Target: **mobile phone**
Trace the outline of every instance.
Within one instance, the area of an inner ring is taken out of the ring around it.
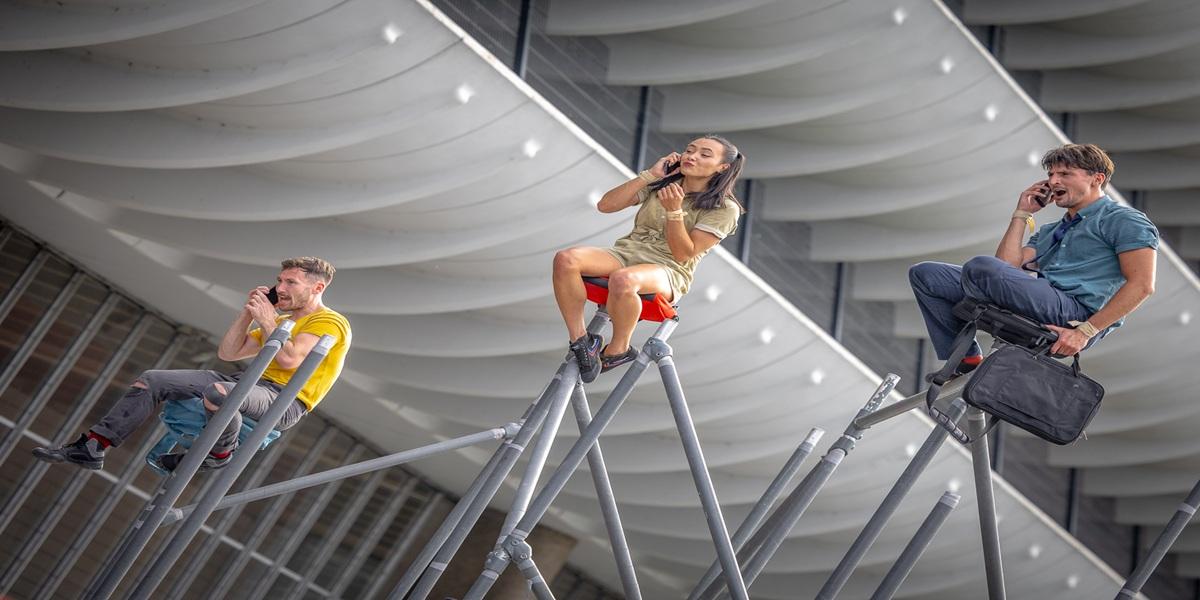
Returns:
[[[1047,186],[1042,189],[1044,190],[1042,196],[1034,199],[1040,206],[1044,208],[1048,203],[1051,197],[1052,193],[1052,188]]]
[[[664,167],[664,174],[669,175],[674,171],[680,167],[681,163],[679,160],[675,162],[671,162],[667,163]]]
[[[272,306],[277,304],[279,300],[276,287],[272,286],[266,293],[266,297]]]

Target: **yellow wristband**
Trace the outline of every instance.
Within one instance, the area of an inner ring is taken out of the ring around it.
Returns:
[[[687,213],[681,209],[680,210],[670,211],[666,211],[666,219],[672,221],[683,221]]]
[[[1036,227],[1036,223],[1031,212],[1019,209],[1018,209],[1013,212],[1012,219],[1023,219],[1026,223],[1029,232],[1032,233]]]
[[[659,179],[653,175],[649,170],[644,170],[638,173],[637,177],[641,179],[647,183],[653,183]]]
[[[1071,322],[1075,327],[1075,329],[1085,334],[1089,339],[1094,337],[1099,334],[1100,331],[1087,320],[1080,322]]]

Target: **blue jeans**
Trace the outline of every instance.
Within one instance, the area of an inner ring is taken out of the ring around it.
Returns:
[[[965,298],[990,303],[1045,324],[1050,324],[1067,327],[1070,320],[1082,321],[1091,316],[1091,311],[1069,295],[1053,287],[1045,278],[1033,278],[1026,272],[992,256],[978,256],[967,261],[963,266],[934,262],[923,262],[912,266],[909,271],[909,279],[938,358],[944,360],[948,359],[955,336],[966,323],[952,315],[952,307]],[[968,356],[982,353],[977,341],[968,352]]]

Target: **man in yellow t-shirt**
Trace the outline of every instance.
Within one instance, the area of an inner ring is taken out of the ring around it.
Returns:
[[[283,260],[275,289],[259,286],[249,291],[248,299],[224,335],[218,348],[218,357],[228,362],[251,358],[261,350],[263,340],[286,318],[295,321],[291,339],[285,342],[260,379],[251,390],[203,463],[202,468],[213,469],[225,466],[237,444],[243,416],[260,419],[300,364],[324,334],[332,335],[336,340],[327,355],[287,409],[276,428],[284,431],[294,425],[320,402],[339,376],[352,338],[350,325],[344,316],[324,306],[321,296],[332,280],[335,270],[327,261],[311,256]],[[239,379],[241,373],[228,375],[209,370],[148,370],[139,375],[123,398],[95,425],[73,442],[57,448],[34,448],[34,457],[50,462],[69,462],[91,469],[102,469],[105,450],[111,446],[118,446],[165,401],[180,401],[201,397],[210,416],[218,410]],[[182,459],[183,453],[162,455],[161,465],[173,471]]]

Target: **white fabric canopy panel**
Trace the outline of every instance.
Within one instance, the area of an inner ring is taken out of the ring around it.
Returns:
[[[320,410],[388,451],[410,448],[514,419],[542,387],[563,355],[565,338],[549,291],[550,256],[571,244],[606,244],[629,229],[631,215],[599,215],[593,207],[601,192],[631,176],[631,172],[425,1],[417,0],[163,2],[145,10],[106,12],[82,1],[5,7],[0,33],[0,213],[168,315],[209,332],[221,333],[248,287],[269,280],[280,257],[315,253],[340,268],[327,302],[350,317],[358,335],[343,380]],[[1010,207],[978,190],[1016,188],[1037,175],[1036,154],[1059,136],[940,5],[914,2],[788,2],[616,3],[553,1],[549,27],[558,32],[604,35],[613,48],[613,81],[660,84],[679,132],[705,122],[730,130],[757,159],[749,175],[768,180],[764,216],[829,222],[814,247],[822,260],[858,260],[887,272],[911,257],[960,255],[985,245]],[[736,523],[811,426],[827,429],[821,453],[868,397],[880,378],[723,250],[702,266],[672,345],[724,509]],[[714,557],[657,378],[648,373],[602,441],[647,598],[678,597]],[[929,420],[913,413],[872,429],[811,508],[753,590],[756,599],[812,595],[927,433]],[[900,595],[925,598],[981,597],[984,586],[968,455],[947,444],[846,589],[845,597],[867,596],[942,491],[956,488],[965,498]],[[1200,417],[1177,399],[1186,356],[1163,345],[1133,349],[1135,338],[1185,336],[1179,312],[1200,309],[1195,280],[1165,259],[1157,297],[1093,359],[1102,378],[1135,374],[1158,386],[1159,420],[1127,432],[1118,419],[1088,442],[1129,448],[1156,437],[1156,428]],[[1118,576],[1001,480],[997,496],[1011,597],[1097,598],[1119,588]],[[581,540],[570,561],[619,589],[592,491],[576,480],[547,520]],[[486,460],[488,449],[472,449],[420,462],[415,468],[439,485],[460,493]],[[708,69],[688,41],[707,34],[729,48],[719,68]],[[1134,411],[1147,395],[1112,383],[1111,409]],[[871,293],[904,301],[901,269]],[[758,98],[765,113],[743,122],[735,107]],[[608,375],[589,387],[594,404],[616,381]],[[810,200],[828,190],[845,202]],[[656,60],[633,60],[652,45]],[[618,15],[635,4],[641,20]],[[39,36],[61,18],[71,25]]]

